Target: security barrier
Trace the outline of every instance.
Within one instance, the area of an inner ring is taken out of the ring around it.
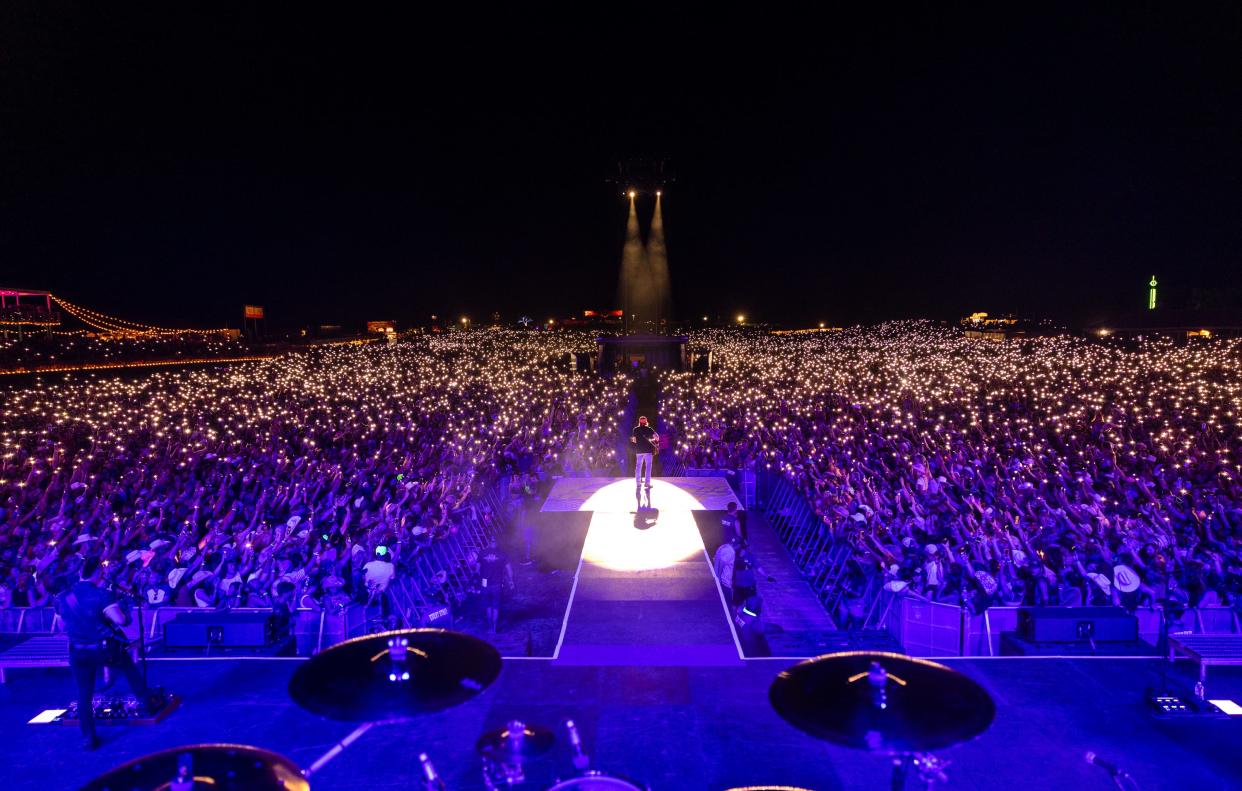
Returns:
[[[1028,607],[1010,606],[994,606],[977,615],[971,614],[958,605],[928,601],[908,596],[900,596],[894,609],[900,616],[889,619],[888,628],[909,655],[930,657],[941,656],[999,656],[1001,633],[1017,631],[1018,626],[1018,612]],[[1235,609],[1224,607],[1202,607],[1185,611],[1179,618],[1169,620],[1169,634],[1242,634],[1242,624]],[[1154,647],[1158,644],[1162,629],[1160,608],[1140,607],[1134,613],[1138,619],[1140,640]]]
[[[841,603],[842,588],[839,584],[847,570],[850,548],[846,542],[835,540],[829,525],[812,510],[801,493],[782,476],[765,472],[760,477],[758,483],[759,504],[767,520],[823,605],[834,617]]]
[[[428,613],[445,607],[444,600],[459,601],[471,594],[473,570],[479,550],[487,545],[491,536],[503,530],[509,523],[508,479],[501,479],[496,485],[475,497],[471,505],[461,510],[455,528],[429,543],[404,565],[404,571],[389,588],[391,604],[398,623],[411,627],[421,624]],[[356,604],[325,610],[306,608],[295,611],[292,626],[300,655],[309,655],[344,639],[384,628],[379,618],[380,604],[373,601],[370,605]],[[0,633],[39,635],[62,631],[53,606],[0,610]],[[183,612],[204,612],[202,608],[165,607],[141,609],[142,625],[138,624],[139,610],[133,610],[135,621],[125,630],[130,639],[137,639],[140,627],[147,641],[153,645],[161,640],[165,623]],[[485,505],[493,513],[490,523],[478,514]],[[234,608],[233,612],[263,612],[268,608]]]

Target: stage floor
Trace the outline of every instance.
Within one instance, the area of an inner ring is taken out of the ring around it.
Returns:
[[[722,478],[678,478],[654,480],[651,492],[634,492],[632,479],[561,479],[554,488],[543,510],[590,512],[590,519],[561,636],[554,657],[558,664],[578,665],[665,666],[741,665],[742,658],[725,601],[716,580],[695,515],[715,505],[723,506],[736,500],[728,483]]]
[[[556,481],[541,510],[547,512],[570,511],[633,511],[636,500],[633,478],[562,478]],[[672,507],[689,510],[726,511],[728,502],[737,502],[741,508],[741,501],[724,477],[666,477],[653,479],[651,501],[656,508]]]
[[[888,788],[886,759],[823,745],[782,722],[767,704],[767,688],[789,661],[753,659],[738,667],[565,667],[546,660],[506,660],[498,682],[469,704],[412,723],[376,727],[316,776],[313,789],[409,789],[414,785],[417,752],[427,750],[453,791],[481,789],[474,743],[479,735],[515,717],[556,728],[566,716],[577,721],[596,767],[647,782],[654,791],[718,791],[747,784],[778,783],[823,790]],[[1112,789],[1108,776],[1082,759],[1088,749],[1124,767],[1143,789],[1237,790],[1242,783],[1242,718],[1177,722],[1153,719],[1142,701],[1143,688],[1159,679],[1160,660],[998,659],[945,662],[981,682],[997,703],[994,726],[974,742],[941,752],[950,761],[948,789],[963,791],[1042,789]],[[183,707],[159,726],[100,728],[106,742],[98,752],[82,754],[76,729],[25,724],[36,712],[69,699],[73,689],[68,670],[10,672],[10,682],[0,687],[0,765],[6,791],[72,789],[113,766],[154,751],[191,743],[236,742],[271,749],[306,767],[352,729],[349,725],[322,720],[295,707],[285,689],[298,660],[153,662],[150,676],[185,697]],[[545,788],[552,777],[570,773],[570,754],[562,738],[552,752],[531,767],[529,789]],[[1209,676],[1211,694],[1242,701],[1242,668],[1214,668]],[[1190,664],[1182,662],[1175,678],[1188,687]]]

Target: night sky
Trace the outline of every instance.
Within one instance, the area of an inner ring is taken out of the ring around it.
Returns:
[[[472,6],[464,19],[432,19],[423,8],[385,15],[344,2],[319,11],[306,4],[54,4],[31,2],[0,7],[0,284],[49,289],[81,304],[136,320],[237,326],[243,301],[264,304],[273,325],[386,318],[418,322],[431,313],[543,317],[614,305],[627,202],[605,178],[625,156],[666,156],[678,179],[665,191],[665,217],[676,312],[683,316],[738,312],[773,321],[847,323],[986,310],[1077,320],[1143,304],[1145,279],[1157,273],[1170,301],[1187,301],[1192,289],[1227,289],[1242,270],[1242,9],[1238,4],[1134,3],[1135,8],[1009,16],[1012,3],[882,10],[872,17],[765,18],[754,3],[745,14],[673,18],[662,4],[614,5],[603,19],[569,15],[536,20],[524,4],[499,13]]]

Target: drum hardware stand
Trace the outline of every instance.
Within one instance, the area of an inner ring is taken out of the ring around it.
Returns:
[[[408,662],[409,643],[408,638],[398,635],[387,639],[387,653],[391,663],[388,675],[388,682],[398,684],[408,683],[411,677]],[[303,777],[309,778],[375,726],[384,723],[380,721],[368,721],[362,723],[302,772]],[[444,785],[426,753],[419,753],[419,759],[423,776],[423,786],[426,791],[443,791]]]
[[[948,777],[944,770],[951,762],[941,759],[930,753],[901,753],[893,757],[893,766],[891,784],[892,791],[901,791],[905,788],[910,769],[914,768],[919,780],[927,791],[931,791],[937,783],[947,783]]]
[[[506,724],[506,746],[511,756],[511,760],[495,759],[485,755],[483,759],[483,780],[488,791],[497,791],[494,778],[497,777],[510,787],[525,782],[522,751],[523,744],[525,740],[526,726],[523,721],[513,720]]]
[[[501,785],[509,788],[526,782],[525,765],[529,760],[545,753],[553,747],[554,739],[552,731],[537,725],[532,726],[520,720],[515,719],[508,721],[502,729],[484,734],[475,746],[482,758],[482,777],[484,785],[489,791],[498,791]]]

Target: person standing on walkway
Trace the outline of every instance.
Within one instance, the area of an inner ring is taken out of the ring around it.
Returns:
[[[660,437],[653,428],[648,425],[648,419],[641,415],[638,419],[638,425],[632,430],[630,440],[635,447],[636,457],[635,472],[636,490],[643,486],[645,469],[645,487],[648,491],[651,487],[652,467],[654,455],[658,451],[660,444]]]
[[[727,505],[726,513],[721,517],[722,533],[722,541],[727,542],[735,542],[739,544],[744,544],[745,542],[741,527],[737,502],[729,501]]]
[[[502,590],[514,588],[514,578],[512,566],[506,553],[498,547],[497,535],[491,535],[487,546],[479,556],[479,566],[480,584],[485,604],[489,633],[493,634],[497,633],[499,612],[502,601]]]

